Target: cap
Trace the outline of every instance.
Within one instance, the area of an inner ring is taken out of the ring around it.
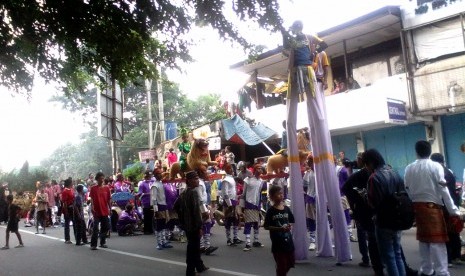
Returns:
[[[292,25],[291,24],[290,29],[294,30],[298,29],[302,29],[303,27],[303,22],[299,20],[295,20],[297,21],[294,21]]]
[[[150,171],[146,171],[145,173],[145,177],[147,177],[152,176],[152,172]]]
[[[190,171],[185,174],[186,180],[198,178],[199,177],[196,171]]]

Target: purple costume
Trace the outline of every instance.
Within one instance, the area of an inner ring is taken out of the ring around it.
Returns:
[[[123,235],[127,234],[125,232],[130,229],[134,229],[135,225],[137,222],[136,216],[134,210],[129,213],[127,211],[123,211],[120,216],[117,223],[117,230],[119,235]]]

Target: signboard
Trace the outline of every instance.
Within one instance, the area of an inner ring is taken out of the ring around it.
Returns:
[[[221,150],[221,137],[217,136],[219,137],[212,137],[208,139],[209,145],[209,150]]]
[[[101,91],[97,90],[97,96],[98,120],[99,135],[108,138],[112,140],[123,140],[123,91],[121,87],[117,84],[115,84],[115,93],[113,93],[110,80],[108,78],[108,85],[105,89]]]
[[[198,128],[193,130],[193,137],[197,139],[199,138],[203,138],[205,139],[219,135],[220,123],[219,121],[218,121],[211,124],[202,126]]]
[[[146,159],[153,160],[154,160],[156,155],[155,150],[145,150],[147,151],[143,151],[139,152],[139,159],[141,162],[145,162]]]
[[[393,99],[391,99],[387,98],[387,104],[388,118],[386,121],[386,123],[405,125],[407,125],[407,113],[406,109],[405,102]]]

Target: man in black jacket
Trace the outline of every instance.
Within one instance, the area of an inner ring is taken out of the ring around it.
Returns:
[[[195,188],[199,186],[199,175],[194,171],[190,171],[186,173],[186,180],[187,188],[179,197],[175,203],[174,208],[178,214],[181,226],[186,232],[188,243],[187,242],[186,262],[187,266],[186,271],[186,276],[191,276],[196,275],[195,270],[200,273],[209,269],[209,268],[205,266],[201,258],[200,249],[200,239],[202,235],[202,218],[200,206],[201,205],[199,195]]]
[[[383,275],[383,266],[379,254],[374,229],[373,216],[373,212],[366,199],[366,189],[368,180],[371,174],[365,166],[363,166],[362,155],[360,152],[357,156],[357,164],[360,170],[352,174],[345,183],[342,189],[348,200],[352,211],[353,218],[355,221],[357,229],[357,237],[359,245],[359,250],[362,257],[362,262],[358,265],[366,267],[370,267],[370,256],[371,258],[371,263],[376,276]]]

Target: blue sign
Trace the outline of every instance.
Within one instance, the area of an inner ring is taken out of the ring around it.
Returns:
[[[388,118],[388,123],[399,124],[407,125],[407,113],[405,103],[402,101],[387,98]]]

